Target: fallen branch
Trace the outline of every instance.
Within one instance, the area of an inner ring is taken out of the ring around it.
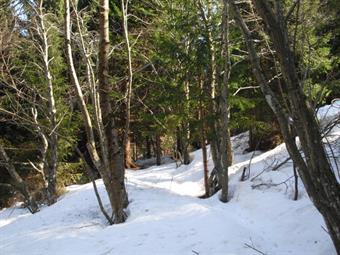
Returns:
[[[273,187],[279,186],[280,185],[285,184],[287,189],[288,189],[287,182],[294,177],[294,175],[288,178],[284,181],[280,183],[275,184],[269,183],[262,183],[250,186],[254,189],[262,186],[267,186],[268,188]]]

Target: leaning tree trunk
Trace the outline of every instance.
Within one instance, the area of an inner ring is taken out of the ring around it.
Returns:
[[[13,181],[13,185],[24,197],[27,204],[27,206],[31,213],[35,213],[40,210],[35,200],[31,195],[29,192],[27,185],[17,172],[13,164],[11,163],[9,158],[6,152],[2,146],[0,144],[0,158],[3,162],[5,167],[7,170]]]
[[[115,215],[114,223],[121,223],[125,221],[126,217],[124,210],[124,196],[126,195],[124,179],[124,153],[118,142],[118,133],[115,126],[111,101],[112,87],[108,80],[109,75],[108,72],[108,64],[110,47],[109,32],[109,0],[100,0],[99,5],[99,30],[100,34],[99,53],[98,82],[100,97],[100,106],[101,106],[104,129],[108,151],[109,168],[107,173],[109,178],[104,180],[108,191],[111,204],[112,204]]]
[[[323,216],[338,254],[340,254],[340,186],[332,170],[322,143],[322,138],[320,134],[319,128],[311,108],[308,103],[300,85],[295,64],[294,53],[291,51],[285,19],[282,12],[282,7],[279,2],[275,2],[275,12],[265,0],[253,0],[257,11],[260,15],[269,31],[270,36],[279,59],[281,69],[288,93],[288,98],[290,105],[290,109],[285,109],[278,99],[278,96],[272,91],[262,70],[251,33],[243,19],[237,6],[233,0],[233,7],[236,21],[242,30],[248,49],[253,72],[269,105],[277,117],[286,145],[287,149],[297,168],[308,194],[315,206]],[[305,158],[302,158],[295,140],[295,133],[298,135]]]

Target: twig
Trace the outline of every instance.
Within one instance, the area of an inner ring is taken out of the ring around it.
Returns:
[[[253,246],[246,243],[244,243],[245,247],[252,249],[257,252],[263,255],[265,255],[267,254],[259,250]]]
[[[236,96],[240,91],[250,89],[257,89],[261,87],[259,86],[248,86],[246,87],[242,87],[237,89],[235,93],[233,93],[233,96]]]
[[[248,175],[244,174],[244,176],[242,173],[243,179],[240,180],[243,181],[249,178],[250,176],[251,164],[252,160],[254,157],[258,147],[259,146],[261,141],[262,141],[263,135],[262,135],[255,147],[249,162],[248,167],[248,168],[245,167],[244,172],[247,169],[248,169]]]
[[[321,227],[328,235],[329,233],[329,232],[325,227],[321,225]]]
[[[273,166],[272,171],[276,171],[277,170],[282,166],[288,162],[291,158],[289,157],[288,156],[285,160],[278,164],[274,167]]]
[[[286,183],[288,182],[286,181],[288,181],[294,177],[294,175],[288,178],[284,181],[280,183],[275,184],[267,183],[261,183],[256,185],[252,185],[253,190],[254,189],[257,188],[261,186],[274,187],[284,184],[287,186],[285,187],[288,187]]]
[[[293,4],[288,11],[288,12],[285,18],[285,23],[287,23],[287,22],[294,10],[297,5],[300,1],[301,0],[296,0]]]
[[[263,169],[260,173],[253,177],[250,181],[252,182],[261,175],[265,172],[273,165],[276,160],[274,160],[272,164],[269,166]]]

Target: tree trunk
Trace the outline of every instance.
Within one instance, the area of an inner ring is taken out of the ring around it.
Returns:
[[[189,124],[187,121],[183,126],[183,131],[185,131],[180,133],[183,133],[182,146],[182,152],[183,160],[183,164],[186,165],[190,164],[190,156],[188,148],[189,147],[189,143],[190,131]]]
[[[48,149],[49,145],[47,137],[39,124],[38,119],[38,112],[36,108],[36,102],[34,97],[32,108],[31,108],[33,120],[36,125],[35,128],[39,136],[41,141],[39,150],[40,152],[39,159],[39,163],[35,164],[32,162],[30,162],[34,169],[38,171],[42,176],[44,184],[44,190],[46,197],[47,200],[49,200],[48,183],[47,175],[48,173],[48,162],[47,157]]]
[[[133,161],[132,155],[133,153],[131,146],[131,143],[130,138],[129,136],[125,143],[124,152],[124,156],[125,168],[132,169],[136,170],[139,169],[139,165],[138,167]]]
[[[228,166],[232,164],[232,155],[230,134],[229,125],[229,116],[230,112],[229,101],[229,89],[230,67],[229,44],[229,0],[224,0],[223,3],[222,31],[222,41],[221,58],[223,62],[223,77],[219,79],[219,118],[220,126],[219,130],[220,138],[220,142],[219,147],[220,147],[222,171],[221,176],[222,177],[221,184],[222,188],[221,201],[226,203],[228,200]]]
[[[151,148],[152,145],[151,144],[149,136],[146,136],[145,140],[146,146],[146,158],[149,159],[152,157]]]
[[[161,165],[161,158],[162,154],[161,147],[161,143],[160,134],[158,133],[156,133],[156,138],[155,136],[156,144],[156,165],[159,165],[157,166]]]
[[[220,77],[221,72],[217,71],[215,42],[214,41],[211,26],[211,14],[212,10],[211,3],[208,4],[208,10],[205,12],[202,2],[198,1],[202,19],[203,19],[205,26],[209,50],[210,63],[208,80],[210,85],[209,92],[211,98],[210,111],[214,116],[209,126],[211,151],[215,169],[218,176],[218,181],[222,189],[220,200],[223,202],[228,202],[228,167],[232,162],[232,156],[229,125],[228,83],[230,74],[229,43],[228,35],[229,7],[228,1],[224,0],[223,4],[222,35],[222,49],[221,53],[223,62],[223,78]]]
[[[10,160],[6,152],[2,146],[0,144],[0,158],[4,163],[4,165],[11,177],[13,181],[13,185],[24,197],[28,207],[31,213],[35,213],[40,210],[35,200],[30,194],[27,186],[20,176],[17,172],[13,164],[11,164]]]
[[[201,142],[200,140],[202,150],[203,164],[204,182],[205,192],[205,196],[206,198],[210,196],[209,177],[208,160],[207,153],[206,140],[206,136],[204,116],[204,111],[202,101],[200,101],[199,114],[199,118],[201,122]]]
[[[184,106],[186,117],[183,122],[182,125],[183,134],[182,143],[182,148],[183,164],[186,165],[190,164],[189,146],[190,136],[190,127],[189,118],[191,110],[190,107],[190,97],[189,76],[189,72],[187,71],[184,83],[185,104]],[[187,40],[186,43],[186,53],[189,54],[190,48],[190,44]]]
[[[129,37],[128,22],[128,5],[129,1],[121,0],[121,6],[123,18],[123,29],[126,48],[127,53],[128,57],[128,80],[125,91],[125,125],[123,141],[125,166],[127,168],[131,168],[136,169],[139,167],[133,163],[131,155],[130,140],[129,135],[130,127],[131,109],[132,87],[133,78],[132,59],[131,49]]]
[[[124,210],[124,195],[126,194],[124,180],[125,169],[124,168],[124,154],[118,142],[118,134],[115,128],[111,100],[112,87],[108,80],[109,75],[108,72],[108,64],[110,47],[109,34],[109,0],[99,0],[99,30],[100,34],[99,53],[98,82],[99,91],[101,100],[100,103],[102,113],[103,123],[108,151],[109,167],[107,174],[109,178],[108,179],[104,178],[104,182],[108,190],[110,201],[114,211],[115,216],[114,223],[121,223],[125,221],[126,217]]]
[[[48,91],[47,97],[48,101],[48,116],[50,123],[50,128],[51,132],[48,139],[49,143],[50,152],[49,159],[47,165],[47,170],[45,176],[47,179],[47,187],[48,203],[51,204],[55,203],[57,198],[56,191],[56,175],[58,159],[58,138],[56,130],[57,126],[56,108],[55,104],[54,91],[52,77],[50,70],[49,64],[51,60],[49,56],[49,46],[47,30],[45,27],[43,7],[43,1],[40,1],[38,12],[39,22],[38,29],[41,39],[41,52],[43,60],[43,64]]]

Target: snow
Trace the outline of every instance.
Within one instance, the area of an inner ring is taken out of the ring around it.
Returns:
[[[318,108],[317,112],[317,116],[321,123],[327,123],[332,119],[336,118],[337,116],[339,119],[340,115],[340,99],[334,99],[331,105],[328,105]]]
[[[40,212],[33,215],[18,206],[0,211],[0,254],[113,254],[121,255],[144,254],[175,254],[188,255],[203,254],[243,255],[260,254],[246,244],[266,254],[331,255],[336,253],[330,238],[324,229],[325,224],[321,216],[312,204],[299,180],[299,201],[293,201],[294,184],[293,179],[289,179],[293,175],[292,164],[289,162],[276,171],[271,171],[272,166],[286,159],[288,155],[284,144],[264,153],[256,152],[251,162],[250,178],[243,182],[239,181],[244,166],[248,166],[253,153],[243,153],[247,146],[248,133],[244,133],[232,138],[235,155],[235,164],[230,167],[230,188],[231,198],[228,203],[221,203],[218,198],[218,194],[208,199],[201,199],[197,197],[203,194],[203,167],[201,150],[193,152],[191,156],[193,160],[190,165],[176,168],[175,162],[136,171],[128,170],[126,180],[130,201],[128,209],[129,217],[126,223],[112,226],[108,226],[98,207],[91,184],[68,187],[68,192],[54,205],[42,208]],[[340,110],[330,109],[335,106],[328,106],[320,109],[318,114],[325,114],[328,121],[337,116]],[[109,208],[102,181],[98,179],[97,183],[106,207]],[[278,184],[288,179],[288,183],[276,186],[252,188],[255,184],[264,183]],[[332,132],[339,137],[339,126]],[[212,169],[212,160],[209,152],[209,168]]]

